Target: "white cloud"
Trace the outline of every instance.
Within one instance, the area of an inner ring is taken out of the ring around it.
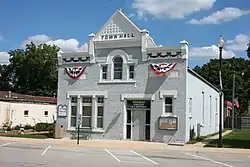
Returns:
[[[81,46],[77,40],[75,39],[60,39],[54,40],[49,37],[48,36],[43,34],[38,34],[40,35],[36,35],[28,37],[27,39],[22,42],[21,47],[23,47],[24,48],[26,44],[32,42],[37,45],[45,43],[51,45],[55,44],[56,45],[64,52],[77,52],[85,50],[87,50],[87,46],[88,47],[86,43],[85,44]]]
[[[0,64],[8,64],[9,62],[9,54],[6,52],[0,52]]]
[[[202,10],[208,10],[212,8],[214,3],[217,1],[215,0],[134,0],[132,4],[132,7],[137,10],[137,14],[142,18],[146,15],[149,14],[157,18],[181,19],[190,14],[201,11]]]
[[[49,37],[48,36],[43,34],[38,34],[40,35],[36,35],[28,37],[28,38],[21,43],[21,47],[24,48],[25,48],[26,44],[32,42],[37,45],[45,43],[51,45],[49,44],[54,44],[60,47],[61,51],[64,52],[75,52],[86,51],[88,48],[87,42],[82,45],[80,45],[78,41],[75,39],[60,39],[54,40]],[[0,64],[8,64],[9,62],[9,54],[6,52],[0,52]]]
[[[249,36],[245,34],[240,34],[236,36],[235,39],[231,40],[227,40],[225,43],[225,48],[226,48],[233,51],[245,51],[247,49],[247,45],[250,41],[250,36]]]
[[[189,21],[188,22],[188,23],[193,24],[197,24],[201,25],[208,24],[218,24],[224,22],[228,22],[232,20],[236,19],[244,15],[246,15],[250,14],[250,10],[243,10],[236,8],[229,7],[215,12],[208,16],[204,17],[200,19],[193,19]]]
[[[213,45],[209,46],[199,47],[191,48],[190,51],[190,58],[193,59],[214,59],[219,57],[219,49],[216,45]],[[223,50],[223,59],[231,58],[235,56],[234,52],[227,50]]]

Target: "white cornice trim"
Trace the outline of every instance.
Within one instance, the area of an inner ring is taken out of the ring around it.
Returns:
[[[177,90],[161,90],[160,89],[159,94],[160,99],[163,99],[164,96],[174,96],[172,97],[177,98]]]
[[[124,93],[122,94],[121,95],[121,101],[124,101],[124,99],[141,99],[145,100],[147,99],[153,101],[155,100],[155,94],[150,94],[138,93],[132,94],[128,93]]]
[[[67,91],[66,94],[66,98],[70,98],[70,96],[78,96],[76,97],[80,98],[80,96],[93,96],[94,99],[96,95],[97,96],[104,96],[104,98],[107,98],[108,96],[108,92],[106,91]]]

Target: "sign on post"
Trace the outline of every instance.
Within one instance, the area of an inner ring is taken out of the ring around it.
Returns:
[[[77,123],[79,125],[81,125],[82,121],[82,115],[80,114],[78,114]]]

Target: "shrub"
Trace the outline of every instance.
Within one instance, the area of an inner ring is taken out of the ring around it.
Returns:
[[[51,132],[52,131],[53,133],[53,124],[51,123],[38,123],[34,126],[34,130],[38,132],[44,131],[48,131]]]
[[[15,130],[19,130],[21,126],[19,125],[14,126],[12,129]]]
[[[25,130],[35,129],[34,128],[32,125],[26,124],[24,127]]]

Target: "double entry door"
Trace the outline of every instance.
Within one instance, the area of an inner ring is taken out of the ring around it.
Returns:
[[[127,109],[127,114],[126,133],[126,138],[131,140],[138,141],[149,141],[150,139],[150,110],[140,109]]]

